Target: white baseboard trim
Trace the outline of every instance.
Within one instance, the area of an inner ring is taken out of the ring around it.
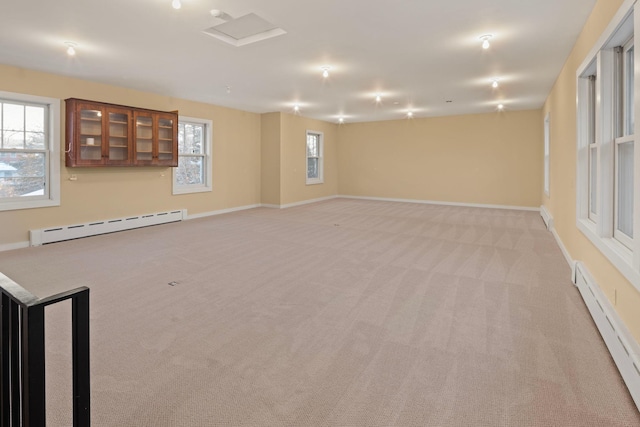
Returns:
[[[548,229],[552,234],[564,257],[568,264],[571,268],[571,279],[574,284],[576,284],[576,261],[572,259],[572,258],[560,237],[557,232],[554,226],[554,220],[552,216],[543,204],[540,208],[540,213],[543,220]]]
[[[593,319],[636,405],[640,410],[640,347],[624,324],[611,304],[583,264],[578,261],[576,271],[576,284]]]
[[[253,205],[248,205],[230,208],[213,211],[206,212],[195,214],[188,214],[185,219],[189,220],[207,217],[225,214],[240,211],[252,209],[257,208],[262,206],[259,204],[251,204]]]
[[[576,266],[577,262],[574,260],[572,258],[557,232],[554,227],[549,230],[552,234],[557,243],[561,250],[565,259],[571,268],[571,279],[574,284],[576,284]]]
[[[339,195],[338,198],[358,199],[365,200],[381,201],[400,202],[409,203],[426,204],[452,206],[498,209],[511,210],[532,211],[539,212],[539,207],[533,207],[515,206],[505,205],[481,204],[455,202],[435,201],[427,200],[411,199],[389,198],[343,195]]]
[[[30,245],[29,241],[22,241],[24,242],[19,242],[7,244],[4,244],[0,245],[0,252],[13,250],[18,249],[26,248],[30,246]]]
[[[334,196],[330,196],[319,198],[306,200],[287,204],[282,205],[268,204],[261,204],[260,206],[268,208],[283,209],[299,206],[320,202],[337,198],[342,196],[332,195]]]
[[[549,211],[548,211],[544,205],[540,205],[540,213],[543,220],[546,226],[549,230],[553,229],[554,224],[553,223],[553,218]]]

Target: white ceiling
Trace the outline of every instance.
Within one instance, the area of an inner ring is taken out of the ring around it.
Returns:
[[[260,113],[276,111],[293,112],[294,103],[300,103],[300,115],[335,122],[341,114],[347,122],[401,119],[412,108],[415,117],[491,112],[502,102],[507,110],[537,109],[543,104],[596,0],[363,0],[182,0],[182,8],[174,11],[169,0],[3,0],[0,15],[0,63],[33,69]],[[236,18],[252,12],[285,30],[288,34],[236,48],[201,32],[220,22],[208,12],[215,7]],[[479,35],[494,34],[489,51],[482,50]],[[77,56],[67,57],[65,41],[77,42]],[[329,79],[323,79],[320,67],[329,63],[333,68]],[[498,76],[501,86],[493,90],[490,79]],[[378,105],[374,99],[377,92],[384,98]]]

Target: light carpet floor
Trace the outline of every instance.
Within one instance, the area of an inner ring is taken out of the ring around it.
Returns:
[[[639,415],[575,287],[570,281],[570,270],[557,245],[535,212],[338,199],[284,210],[262,208],[225,215],[0,253],[0,271],[41,297],[86,284],[91,290],[92,425],[106,426],[639,426]],[[70,426],[70,303],[47,308],[48,417],[50,426]]]

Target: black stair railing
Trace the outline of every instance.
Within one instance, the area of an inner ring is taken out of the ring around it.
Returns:
[[[0,342],[0,427],[37,427],[46,426],[45,368],[45,327],[44,307],[69,299],[72,299],[72,335],[73,423],[74,427],[90,427],[90,377],[89,344],[89,288],[83,287],[40,299],[4,275],[0,273]]]

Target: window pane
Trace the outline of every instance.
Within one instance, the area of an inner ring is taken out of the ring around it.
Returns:
[[[24,106],[15,104],[3,103],[3,130],[24,131]]]
[[[589,173],[590,177],[589,184],[589,208],[590,212],[596,214],[597,212],[597,190],[597,148],[590,148],[590,164]]]
[[[633,172],[634,144],[633,142],[618,144],[618,156],[617,160],[618,174],[617,178],[618,182],[617,197],[617,229],[630,237],[633,237],[633,201],[634,197],[633,188]]]
[[[31,132],[44,132],[45,116],[45,108],[36,106],[26,106],[25,111],[25,115],[26,123],[25,130]]]
[[[0,163],[0,197],[36,196],[44,194],[45,170],[45,153],[11,153],[11,157],[5,152],[0,152],[0,157],[2,160]]]
[[[178,166],[176,170],[176,183],[179,185],[191,185],[204,184],[204,170],[203,166],[204,162],[204,158],[199,156],[179,156]]]
[[[318,158],[308,158],[307,161],[308,161],[307,174],[307,178],[311,179],[314,178],[319,178],[318,171]]]
[[[179,153],[190,154],[204,154],[203,144],[204,132],[204,126],[201,125],[185,123],[186,124],[180,124],[179,129]]]
[[[45,137],[44,133],[40,132],[26,132],[25,135],[26,149],[45,149]]]
[[[307,157],[319,157],[318,146],[319,148],[318,139],[318,135],[311,134],[307,134]]]
[[[181,123],[179,123],[178,128],[178,150],[179,154],[184,152],[184,141],[185,125]]]
[[[24,141],[25,135],[23,131],[3,130],[3,148],[20,149],[24,149]]]

